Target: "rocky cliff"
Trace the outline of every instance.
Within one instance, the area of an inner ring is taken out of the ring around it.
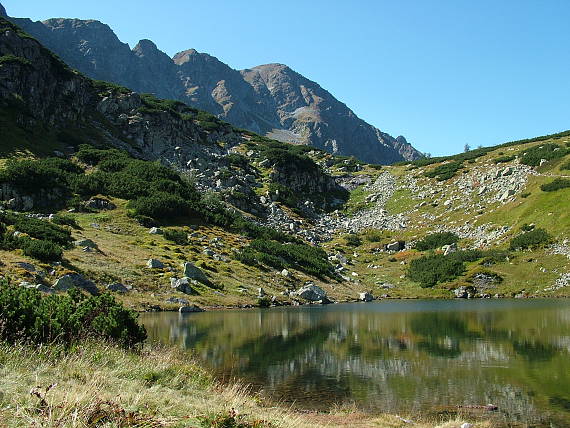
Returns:
[[[127,44],[121,42],[109,26],[93,20],[54,19],[38,22],[20,18],[9,18],[15,23],[35,37],[72,67],[95,79],[115,82],[139,92],[152,93],[159,97],[180,100],[191,106],[205,110],[232,124],[282,141],[309,144],[336,154],[355,156],[368,162],[379,163],[390,163],[404,159],[411,160],[422,156],[402,137],[394,138],[360,119],[346,106],[318,85],[282,64],[268,64],[241,71],[234,70],[213,56],[190,49],[179,53],[171,59],[150,40],[142,40],[131,50]]]

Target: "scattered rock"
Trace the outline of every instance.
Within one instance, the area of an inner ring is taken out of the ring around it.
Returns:
[[[460,287],[454,290],[453,291],[454,294],[456,298],[474,298],[477,292],[477,290],[472,286],[460,286]]]
[[[313,284],[305,286],[298,290],[295,294],[300,297],[306,300],[311,301],[322,301],[326,298],[328,300],[326,292],[321,288]]]
[[[113,283],[108,285],[107,285],[106,289],[109,291],[120,293],[126,293],[130,291],[128,287],[120,283]]]
[[[84,239],[76,241],[73,243],[78,247],[86,248],[95,249],[97,248],[97,244],[93,241],[90,239]]]
[[[385,248],[388,251],[400,251],[404,249],[405,247],[405,241],[394,241],[394,242],[387,244]]]
[[[200,312],[204,312],[204,310],[196,305],[187,305],[185,306],[181,306],[179,309],[179,313],[189,313]]]
[[[163,234],[163,230],[157,227],[153,227],[151,228],[150,228],[148,233],[151,234]]]
[[[152,258],[147,261],[147,267],[153,269],[160,269],[164,268],[164,264],[160,261],[156,259]]]
[[[189,279],[198,281],[209,286],[210,282],[206,275],[197,267],[193,263],[189,262],[185,262],[183,266],[183,275]]]
[[[171,287],[185,294],[191,295],[196,294],[195,290],[191,287],[191,282],[190,278],[186,277],[185,277],[178,279],[172,278],[171,281]]]
[[[87,201],[84,204],[85,207],[98,210],[112,210],[116,209],[116,205],[115,205],[106,199],[102,198],[92,198]]]
[[[373,300],[374,298],[372,294],[368,292],[360,292],[359,295],[359,300],[365,302],[369,302]]]
[[[171,297],[165,300],[168,303],[177,304],[187,306],[189,305],[189,301],[186,299],[175,297]]]
[[[56,291],[66,291],[72,288],[79,288],[84,290],[88,292],[93,295],[100,294],[95,284],[81,275],[76,273],[71,274],[67,274],[63,276],[56,280],[51,288]]]

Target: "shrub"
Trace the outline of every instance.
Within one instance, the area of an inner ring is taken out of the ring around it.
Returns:
[[[13,224],[16,230],[39,240],[50,241],[65,248],[70,248],[73,241],[69,230],[58,225],[47,221],[28,217],[21,215],[11,214],[5,217],[9,224]]]
[[[52,217],[52,222],[58,225],[62,225],[69,226],[75,229],[79,229],[80,228],[75,218],[69,215],[61,214],[57,214]]]
[[[460,160],[455,162],[452,162],[441,165],[430,171],[424,173],[424,176],[431,178],[435,178],[439,181],[444,181],[453,177],[459,170],[463,168],[463,164]]]
[[[11,159],[7,161],[4,169],[0,171],[0,183],[8,183],[30,193],[34,193],[41,189],[50,189],[54,188],[67,189],[70,181],[73,176],[83,172],[78,166],[67,160],[56,158],[49,158],[40,160],[24,159]]]
[[[510,249],[513,250],[533,248],[539,247],[551,241],[551,237],[545,229],[539,228],[535,228],[535,229],[521,234],[511,239],[510,244]]]
[[[263,239],[255,239],[250,245],[237,254],[236,259],[246,264],[253,265],[260,264],[270,266],[277,269],[289,268],[293,268],[318,277],[334,277],[332,266],[327,258],[326,252],[320,248],[311,246],[303,243],[284,243]]]
[[[160,219],[178,217],[186,215],[189,213],[187,202],[181,198],[179,196],[161,192],[150,196],[141,197],[128,203],[127,207],[133,209],[136,215]]]
[[[521,163],[526,165],[533,166],[539,166],[542,159],[548,160],[558,159],[563,157],[570,152],[570,150],[566,148],[561,147],[556,144],[549,143],[538,146],[531,147],[523,152],[521,158]]]
[[[361,245],[362,244],[362,240],[361,239],[358,235],[353,233],[348,233],[350,234],[346,234],[343,236],[343,240],[344,240],[346,245],[351,246],[357,247]]]
[[[53,295],[44,297],[36,290],[12,286],[5,282],[0,282],[0,337],[10,342],[26,341],[37,344],[44,343],[60,343],[69,345],[91,337],[111,340],[128,347],[142,343],[146,338],[146,332],[143,326],[138,324],[134,313],[126,309],[109,294],[87,297],[77,290],[71,290],[67,295]]]
[[[187,233],[181,230],[173,229],[166,229],[163,231],[163,235],[165,239],[176,243],[177,244],[181,245],[185,245],[189,242],[188,241]]]
[[[570,161],[568,162],[567,162],[561,165],[560,169],[563,170],[570,170]],[[569,142],[568,144],[570,144]],[[570,147],[569,145],[568,147]]]
[[[493,160],[494,164],[495,162],[496,164],[509,162],[515,159],[515,156],[513,155],[509,155],[505,156],[501,156]]]
[[[367,241],[372,242],[380,242],[384,239],[384,235],[381,230],[375,229],[368,229],[363,232],[364,237]]]
[[[44,262],[49,262],[58,261],[62,259],[63,252],[61,247],[53,242],[26,238],[19,238],[19,246],[23,251],[24,255],[31,257]]]
[[[482,264],[488,266],[499,263],[506,262],[509,256],[509,252],[504,250],[498,250],[494,249],[492,250],[488,250],[483,253],[483,257]]]
[[[425,237],[417,242],[415,246],[416,249],[422,251],[439,248],[443,246],[455,243],[459,241],[459,237],[455,233],[449,232],[436,232]]]
[[[421,287],[426,288],[435,286],[437,283],[450,281],[463,274],[465,269],[464,263],[452,257],[437,254],[435,255],[427,255],[411,261],[406,275],[413,281],[419,282]]]
[[[570,187],[570,180],[567,179],[557,178],[554,181],[541,185],[541,190],[547,192],[551,192]]]

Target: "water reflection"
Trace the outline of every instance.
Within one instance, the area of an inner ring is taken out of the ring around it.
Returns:
[[[267,310],[214,312],[182,316],[171,313],[145,315],[142,319],[152,338],[190,348],[222,377],[240,377],[264,390],[266,394],[278,399],[293,402],[304,408],[328,409],[334,403],[353,401],[365,409],[396,412],[441,409],[495,403],[505,417],[530,423],[551,423],[555,426],[570,426],[570,357],[570,302],[558,300],[504,301],[477,302],[433,301],[392,302]]]

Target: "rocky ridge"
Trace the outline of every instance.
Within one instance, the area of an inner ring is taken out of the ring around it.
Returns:
[[[336,154],[355,156],[366,161],[385,164],[405,159],[415,159],[421,156],[402,136],[394,138],[360,119],[346,106],[321,87],[282,64],[268,64],[241,71],[234,70],[213,56],[190,49],[176,54],[172,59],[160,51],[151,40],[142,40],[131,50],[127,43],[122,43],[108,26],[98,21],[59,18],[36,22],[23,18],[9,18],[60,56],[66,63],[92,78],[114,82],[139,92],[152,93],[161,98],[176,99],[214,114],[238,127],[243,128],[284,141],[309,144]]]

